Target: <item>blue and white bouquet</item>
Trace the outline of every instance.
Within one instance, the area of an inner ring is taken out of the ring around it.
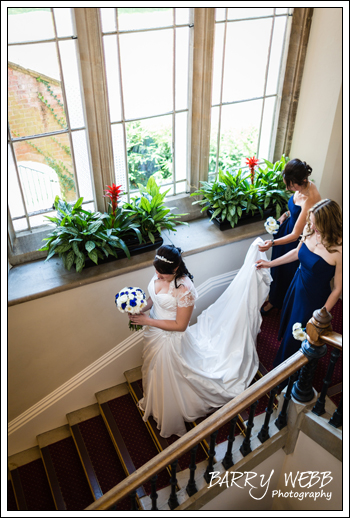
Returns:
[[[147,305],[146,294],[142,289],[133,287],[124,287],[115,297],[115,301],[116,305],[120,312],[124,313],[135,314],[139,314],[143,308]],[[138,330],[143,329],[141,325],[132,324],[129,320],[129,328],[132,330]]]
[[[266,230],[272,237],[272,242],[274,241],[274,237],[273,235],[277,233],[279,229],[279,224],[273,217],[269,217],[264,224]]]

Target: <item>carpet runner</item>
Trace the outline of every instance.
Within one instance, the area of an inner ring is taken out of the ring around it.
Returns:
[[[55,491],[52,479],[49,483],[46,471],[49,471],[41,458],[22,466],[11,472],[12,481],[8,481],[7,507],[9,511],[17,511],[19,504],[20,510],[37,511],[48,511],[56,509],[52,492],[59,491],[62,505],[66,511],[82,510],[94,501],[93,492],[88,481],[88,470],[82,463],[73,437],[69,437],[46,447],[45,460],[47,455],[58,486]],[[105,493],[121,481],[127,476],[110,435],[107,430],[103,417],[100,415],[77,424],[101,492]],[[135,395],[126,394],[107,403],[111,415],[117,424],[120,433],[126,446],[135,469],[139,468],[159,452],[147,429],[135,404]],[[269,371],[273,368],[272,363],[279,346],[277,338],[280,312],[275,309],[264,316],[257,342],[257,349],[262,371]],[[336,364],[330,385],[333,389],[332,400],[338,405],[341,396],[342,368],[342,353]],[[326,373],[332,348],[329,348],[328,354],[319,361],[314,380],[314,386],[319,392]],[[333,316],[332,325],[334,331],[342,335],[342,301],[338,301],[331,312]],[[166,469],[157,476],[157,491],[169,485],[169,473]],[[216,443],[219,444],[227,440],[230,422],[219,429]],[[258,403],[255,415],[263,414],[268,403],[268,398],[266,394]],[[245,428],[243,422],[247,420],[249,412],[247,408],[236,428],[235,435],[244,432]],[[179,471],[188,468],[190,460],[190,453],[186,453],[179,461]],[[117,505],[116,511],[130,511],[130,498],[128,497]],[[207,458],[205,446],[197,449],[197,463]],[[176,435],[165,440],[169,445],[179,439]],[[143,489],[146,495],[150,493],[150,484],[146,483]],[[138,383],[142,391],[142,381],[138,380]],[[197,425],[205,418],[196,420]],[[253,383],[260,377],[256,376]]]

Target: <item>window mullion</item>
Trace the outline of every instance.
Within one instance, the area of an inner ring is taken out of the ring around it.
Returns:
[[[123,88],[122,71],[121,62],[120,41],[119,24],[118,11],[115,7],[116,24],[117,32],[116,31],[117,43],[117,55],[119,72],[120,92],[121,111],[122,117],[122,125],[124,141],[124,152],[125,172],[127,195],[127,201],[130,202],[130,191],[129,174],[128,161],[127,142],[126,125],[125,112],[124,97]]]
[[[269,68],[271,53],[272,43],[274,31],[275,19],[275,15],[276,9],[274,9],[274,15],[273,15],[271,31],[269,44],[267,61],[265,73],[264,85],[262,105],[259,130],[258,137],[257,149],[256,151],[258,158],[259,156],[262,125],[263,123],[264,112],[266,93]]]
[[[226,8],[225,19],[225,23],[223,43],[222,69],[221,78],[220,98],[219,107],[218,129],[217,142],[217,147],[216,166],[215,173],[218,174],[218,169],[220,149],[220,141],[221,125],[222,103],[223,94],[224,74],[225,59],[226,47],[227,23],[228,7]]]
[[[194,26],[193,77],[192,111],[191,132],[191,189],[195,190],[200,186],[199,182],[207,179],[208,175],[208,167],[210,143],[211,96],[212,86],[212,76],[213,50],[215,23],[215,8],[194,8]]]
[[[91,160],[97,209],[103,212],[108,208],[103,196],[105,187],[114,182],[114,172],[113,155],[106,82],[103,53],[99,8],[74,8],[83,83],[86,119],[90,145]]]
[[[31,227],[29,217],[23,190],[22,185],[21,179],[19,174],[17,161],[12,139],[11,137],[10,128],[8,127],[9,142],[13,159],[15,170],[16,175],[19,188],[23,205],[28,228],[27,230],[31,231]]]
[[[69,113],[68,105],[65,86],[65,81],[64,81],[62,64],[61,55],[60,49],[58,41],[57,32],[56,22],[53,10],[53,8],[51,8],[52,15],[55,35],[55,42],[58,59],[59,68],[61,80],[62,97],[63,97],[65,108],[66,106],[65,115],[67,124],[68,136],[70,144],[71,154],[73,166],[73,172],[76,189],[77,198],[81,197],[80,196],[80,190],[76,172],[76,167],[74,153],[74,149],[72,140],[71,135],[71,127]]]

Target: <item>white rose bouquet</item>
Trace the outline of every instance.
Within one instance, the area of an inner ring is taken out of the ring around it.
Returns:
[[[274,236],[272,235],[277,233],[279,229],[279,225],[277,221],[272,217],[269,217],[264,224],[266,230],[272,237],[272,243],[274,240]]]
[[[120,312],[125,313],[135,314],[139,314],[143,307],[147,306],[146,296],[145,292],[141,289],[136,287],[124,287],[115,297],[115,301],[116,305]],[[143,329],[141,325],[132,324],[129,320],[129,328],[132,330],[138,330]]]
[[[298,340],[303,341],[306,339],[307,339],[307,334],[305,333],[305,329],[303,329],[301,323],[298,323],[298,322],[293,325],[292,332],[294,339]]]

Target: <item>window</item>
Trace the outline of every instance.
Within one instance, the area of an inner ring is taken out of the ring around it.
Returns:
[[[153,175],[161,188],[169,190],[169,195],[182,193],[188,191],[187,175],[189,99],[189,64],[190,20],[193,10],[188,8],[101,8],[100,11],[110,119],[116,184],[122,185],[129,198],[131,193],[138,190],[138,184],[146,185],[148,178]]]
[[[138,183],[144,184],[150,175],[154,175],[162,190],[170,190],[169,195],[181,195],[185,203],[192,204],[187,193],[223,165],[241,165],[243,160],[252,154],[272,160],[288,41],[288,8],[75,8],[14,8],[8,10],[9,30],[9,132],[9,216],[10,261],[13,265],[24,260],[19,255],[27,252],[26,260],[44,257],[45,253],[36,252],[47,229],[45,214],[51,213],[54,196],[58,194],[72,201],[82,196],[88,209],[106,211],[106,203],[103,190],[113,182],[123,185],[128,200],[138,189]]]
[[[14,232],[31,231],[46,224],[45,214],[51,211],[56,194],[72,202],[83,195],[86,207],[94,209],[94,200],[83,106],[78,69],[77,47],[71,9],[67,8],[16,8],[9,9],[8,88],[9,154],[12,165],[9,172],[8,199]]]
[[[273,160],[273,137],[279,98],[283,82],[281,67],[284,54],[289,8],[216,8],[213,68],[213,81],[211,111],[211,129],[209,171],[209,177],[213,177],[219,168],[227,168],[244,166],[246,157],[254,156]]]

